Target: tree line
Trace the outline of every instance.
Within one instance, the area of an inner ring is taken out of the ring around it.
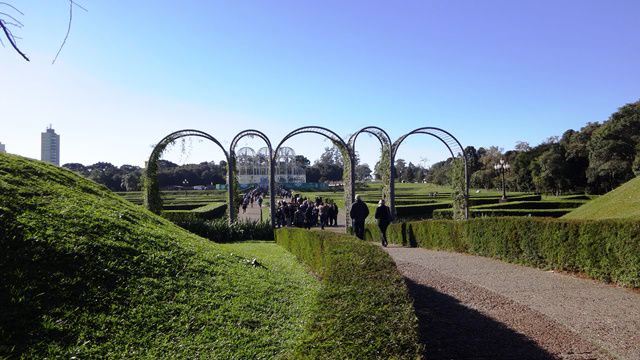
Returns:
[[[510,163],[510,169],[505,177],[507,189],[511,191],[533,192],[559,194],[570,192],[583,192],[597,194],[608,192],[625,182],[640,174],[640,101],[622,106],[604,122],[589,122],[579,130],[568,129],[560,136],[553,136],[537,146],[531,147],[527,142],[518,142],[513,150],[506,151],[496,146],[474,148],[470,145],[464,149],[467,158],[471,186],[475,188],[490,189],[501,188],[501,178],[493,166],[502,159]],[[398,180],[408,182],[425,181],[443,185],[450,184],[452,158],[433,164],[429,169],[398,159],[395,163],[395,173]],[[377,163],[374,172],[377,179],[381,176]]]

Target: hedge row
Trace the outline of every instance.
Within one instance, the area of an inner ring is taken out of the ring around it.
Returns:
[[[430,218],[433,216],[433,212],[438,209],[442,209],[451,208],[452,205],[451,202],[441,202],[439,203],[426,204],[418,205],[414,205],[396,206],[396,216],[399,218]]]
[[[640,287],[640,222],[626,220],[576,221],[536,218],[486,218],[464,221],[436,220],[395,224],[390,226],[388,232],[390,242],[426,248],[463,252],[544,268],[584,273],[595,279],[636,288]],[[379,241],[379,230],[370,225],[366,234],[371,240]]]
[[[355,237],[326,232],[284,228],[275,231],[276,242],[295,255],[322,278],[322,286],[318,297],[314,302],[314,310],[293,358],[334,359],[418,359],[422,349],[417,334],[417,321],[412,304],[403,280],[391,258],[377,246],[359,241]]]
[[[252,240],[274,240],[274,234],[270,222],[240,221],[229,225],[228,220],[225,216],[224,218],[210,220],[198,219],[191,219],[183,221],[176,221],[175,224],[197,235],[218,243],[222,243]]]
[[[470,211],[470,216],[474,218],[487,217],[523,216],[544,217],[558,218],[572,211],[574,209],[507,209],[473,208]],[[441,209],[433,212],[432,218],[437,219],[453,219],[453,211],[450,209]]]
[[[200,220],[211,220],[223,217],[226,214],[227,204],[213,203],[198,207],[191,210],[164,210],[161,215],[167,219],[175,223],[182,222],[186,222]]]
[[[469,206],[475,206],[491,204],[496,204],[500,202],[500,197],[469,197]],[[509,199],[513,201],[539,201],[542,199],[541,195],[517,195],[515,196],[511,196]]]
[[[474,209],[573,209],[585,204],[585,201],[569,200],[562,201],[561,199],[557,201],[511,201],[502,203],[485,205],[474,207]]]

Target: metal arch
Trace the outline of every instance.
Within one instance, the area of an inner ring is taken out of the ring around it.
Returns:
[[[361,133],[367,133],[372,135],[377,138],[381,146],[381,156],[384,149],[385,145],[389,147],[390,153],[392,146],[391,138],[385,130],[376,126],[368,126],[359,130],[350,136],[348,143],[350,147],[351,153],[354,158],[353,164],[355,161],[356,151],[355,146],[357,138]],[[350,176],[351,203],[355,202],[355,169],[352,169]],[[390,159],[389,174],[389,182],[393,182],[392,173],[393,163]],[[386,184],[390,193],[392,185],[390,184]],[[390,201],[390,206],[394,206],[393,205]],[[392,209],[392,215],[394,210]]]
[[[348,141],[350,147],[355,156],[355,143],[358,136],[362,133],[368,133],[375,136],[380,142],[381,146],[388,145],[390,146],[392,144],[391,139],[387,132],[385,130],[375,126],[368,126],[361,129],[355,133],[351,135]]]
[[[213,142],[220,147],[220,148],[224,153],[226,159],[229,160],[229,155],[228,153],[219,141],[209,134],[199,130],[191,129],[185,129],[183,130],[176,131],[164,137],[153,149],[152,154],[157,153],[157,151],[163,151],[169,144],[178,139],[185,137],[192,136],[205,138]]]
[[[334,143],[342,147],[348,153],[348,159],[343,159],[344,165],[349,165],[350,172],[354,173],[353,165],[354,163],[353,154],[348,144],[336,133],[330,129],[318,126],[305,126],[296,129],[288,133],[280,142],[274,150],[273,155],[272,154],[274,160],[283,144],[294,136],[305,133],[310,133],[317,134],[329,139]],[[345,194],[344,198],[345,202],[345,210],[343,213],[347,214],[353,200],[353,195],[351,189],[347,192],[347,187],[344,185],[344,190]],[[350,224],[350,220],[349,216],[345,216],[345,224],[347,228]]]
[[[241,139],[247,136],[255,136],[260,138],[265,141],[268,153],[269,163],[269,185],[270,207],[270,219],[272,228],[275,228],[275,214],[276,210],[275,203],[276,196],[275,187],[274,155],[274,153],[270,139],[261,131],[253,129],[248,129],[240,132],[234,137],[231,143],[229,153],[233,160],[228,167],[228,175],[230,179],[235,177],[234,169],[235,167],[235,149]],[[230,186],[228,194],[230,204],[234,203],[235,191],[234,186]],[[230,215],[232,210],[235,216],[235,202],[233,209],[230,208]]]
[[[440,128],[432,127],[421,127],[410,132],[400,137],[393,143],[392,148],[391,162],[393,163],[399,147],[408,136],[416,134],[423,134],[430,135],[440,140],[447,148],[454,159],[456,156],[451,148],[456,146],[459,151],[459,156],[463,159],[464,168],[465,186],[464,193],[465,215],[465,219],[469,219],[469,206],[468,202],[469,198],[469,183],[468,166],[465,151],[458,139],[447,131]],[[393,180],[391,184],[395,184]]]
[[[248,129],[242,131],[235,136],[232,141],[230,147],[230,152],[234,152],[238,144],[241,139],[247,136],[256,136],[264,140],[267,145],[267,147],[271,152],[272,148],[271,143],[269,138],[265,134],[258,130],[252,129]]]
[[[414,130],[402,136],[393,143],[392,157],[395,158],[398,149],[400,145],[408,136],[416,134],[427,134],[433,136],[437,138],[446,145],[450,152],[453,157],[456,156],[451,149],[452,145],[458,147],[460,154],[464,154],[464,149],[458,140],[450,133],[442,129],[434,127],[423,127]],[[439,132],[444,133],[445,138],[436,133]]]
[[[349,152],[349,147],[341,137],[337,134],[331,130],[323,127],[315,126],[304,126],[296,129],[287,134],[280,142],[274,150],[274,154],[277,154],[279,150],[286,141],[297,135],[304,133],[313,133],[324,136],[330,140],[337,142],[342,146]]]
[[[170,144],[178,139],[191,136],[204,138],[213,142],[223,151],[228,164],[230,163],[230,159],[229,154],[218,140],[209,134],[200,130],[190,129],[183,129],[171,133],[163,138],[153,149],[148,160],[146,168],[148,170],[152,163],[156,164],[159,157],[169,144]],[[149,188],[145,184],[145,190],[144,194],[146,207],[150,210],[156,212],[160,211],[161,209],[150,208],[148,201],[149,197],[160,198],[157,181],[153,181],[153,185]],[[146,172],[146,178],[157,178],[157,167],[152,174]],[[232,220],[232,214],[228,219]],[[231,203],[227,204],[230,208]]]

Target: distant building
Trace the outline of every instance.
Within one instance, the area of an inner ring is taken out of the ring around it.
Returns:
[[[238,184],[242,185],[258,185],[262,187],[268,187],[269,183],[269,176],[268,151],[267,147],[259,149],[257,153],[251,148],[245,147],[238,150],[237,155]],[[296,155],[293,149],[287,147],[283,147],[278,150],[275,162],[275,181],[280,184],[290,186],[294,184],[298,185],[306,183],[306,176],[305,169],[298,165],[295,160]]]
[[[59,166],[60,158],[60,137],[50,125],[46,130],[46,132],[41,133],[41,160]]]
[[[0,144],[0,153],[6,153],[5,145],[1,143]]]

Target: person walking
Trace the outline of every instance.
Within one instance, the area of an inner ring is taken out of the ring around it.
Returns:
[[[353,227],[355,235],[360,239],[364,240],[364,229],[366,217],[369,215],[369,210],[367,206],[361,199],[360,194],[355,196],[356,201],[352,204],[350,212],[350,216],[352,220]]]
[[[383,247],[387,247],[388,243],[386,235],[386,231],[388,227],[391,222],[392,218],[389,207],[385,205],[385,200],[381,199],[378,204],[375,214],[375,219],[377,220],[377,224],[380,230],[382,235],[382,239],[381,239]]]
[[[322,230],[324,230],[325,226],[327,225],[328,215],[329,206],[322,203],[319,206],[320,225]]]
[[[338,226],[338,217],[339,209],[336,203],[334,201],[332,204],[332,218],[333,226]]]

